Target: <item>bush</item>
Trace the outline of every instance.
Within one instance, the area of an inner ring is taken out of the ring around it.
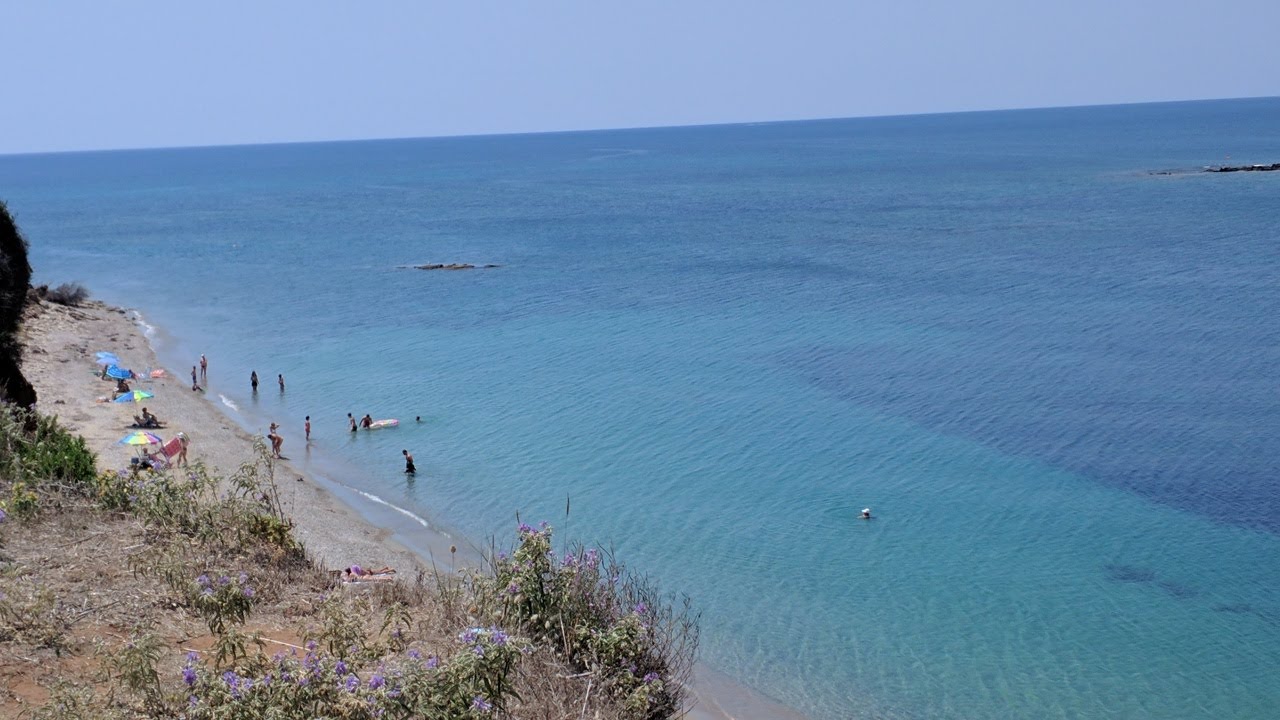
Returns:
[[[189,692],[187,716],[193,720],[270,717],[397,718],[480,718],[502,709],[510,688],[510,676],[526,645],[496,628],[473,628],[457,637],[459,646],[450,658],[424,657],[416,650],[362,665],[320,649],[314,641],[307,644],[305,655],[279,653],[270,659],[219,672],[191,652],[181,674]]]
[[[539,530],[523,524],[519,529],[519,544],[509,557],[499,553],[492,558],[492,577],[472,574],[472,589],[478,602],[503,623],[523,629],[532,638],[545,641],[557,649],[576,668],[596,674],[606,691],[625,707],[631,717],[651,719],[678,716],[683,704],[684,686],[691,672],[697,644],[697,618],[690,613],[687,599],[680,610],[659,596],[646,581],[628,574],[608,555],[578,546],[558,558],[552,549],[552,529],[544,523]]]
[[[89,291],[78,283],[64,283],[46,292],[45,297],[48,301],[68,306],[75,307],[79,306],[90,297]]]
[[[10,483],[7,494],[9,511],[19,516],[28,517],[39,511],[39,492],[44,489],[70,490],[92,494],[96,484],[95,458],[82,437],[72,434],[58,424],[56,417],[43,416],[31,411],[4,406],[0,414],[0,478]]]

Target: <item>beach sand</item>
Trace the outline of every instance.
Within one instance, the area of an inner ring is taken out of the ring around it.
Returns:
[[[189,439],[188,461],[203,463],[221,477],[230,474],[253,455],[254,436],[239,427],[204,392],[191,390],[190,368],[165,368],[164,377],[131,381],[132,387],[155,394],[142,402],[116,403],[108,401],[116,383],[99,378],[94,353],[111,351],[140,376],[161,366],[144,333],[128,311],[94,301],[75,308],[49,303],[33,303],[28,307],[22,334],[24,349],[23,372],[38,391],[38,411],[56,417],[63,426],[83,437],[96,456],[99,470],[127,467],[138,451],[117,441],[136,429],[130,425],[146,406],[165,426],[151,431],[167,440],[182,431]],[[302,441],[296,438],[285,446],[285,459],[273,463],[284,509],[296,524],[295,534],[318,564],[332,570],[356,564],[369,567],[390,566],[409,579],[419,570],[431,570],[434,558],[448,552],[453,539],[426,529],[412,539],[413,544],[426,550],[426,554],[415,553],[327,490],[316,478],[308,477],[287,460],[290,444],[296,448]],[[804,717],[710,669],[700,668],[691,695],[695,705],[687,716],[696,720],[760,719],[800,720]],[[469,547],[460,547],[459,560],[464,564],[478,559]]]

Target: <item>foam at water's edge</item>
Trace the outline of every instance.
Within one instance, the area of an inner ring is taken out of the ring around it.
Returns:
[[[406,509],[386,501],[377,495],[358,489],[342,483],[337,483],[371,501],[387,507],[406,516],[420,525],[425,528],[433,529],[428,521]],[[447,538],[452,536],[439,530],[434,530]]]

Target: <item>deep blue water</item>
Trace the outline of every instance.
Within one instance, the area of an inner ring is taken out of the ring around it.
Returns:
[[[1150,175],[1150,171],[1280,160],[1280,99],[1228,101],[585,133],[0,157],[0,192],[29,239],[38,282],[83,281],[99,298],[136,308],[157,327],[160,356],[183,377],[201,351],[210,356],[211,398],[225,397],[248,429],[285,424],[287,455],[301,457],[301,417],[312,415],[315,440],[302,461],[338,482],[388,500],[473,541],[509,536],[515,517],[549,520],[575,538],[612,545],[628,564],[692,598],[703,613],[705,662],[815,717],[956,718],[1261,718],[1280,708],[1280,229],[1280,173]],[[345,413],[401,418],[400,429],[350,436]],[[397,266],[429,262],[500,263],[499,269],[425,273]],[[419,478],[406,484],[399,450],[415,453]],[[263,376],[263,391],[249,395],[249,370]],[[878,520],[853,519],[870,505]]]

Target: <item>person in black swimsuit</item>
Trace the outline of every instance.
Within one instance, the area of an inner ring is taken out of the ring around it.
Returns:
[[[402,453],[405,458],[406,466],[404,473],[412,475],[416,473],[413,456],[405,448]]]

